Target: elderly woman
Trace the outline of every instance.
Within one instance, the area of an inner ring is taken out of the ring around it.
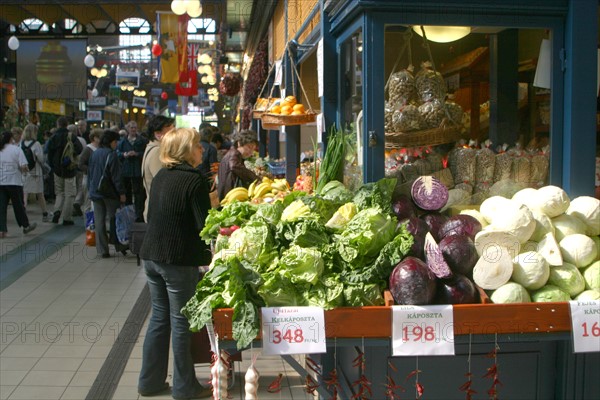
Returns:
[[[28,233],[35,229],[37,225],[36,223],[30,224],[26,212],[23,201],[23,174],[28,171],[27,161],[25,155],[21,149],[14,144],[13,140],[13,136],[11,132],[5,130],[0,137],[0,238],[5,238],[7,235],[7,211],[9,200],[11,201],[16,219],[18,225],[23,228],[23,233]]]
[[[257,133],[251,130],[243,130],[237,134],[236,141],[236,145],[231,147],[220,162],[218,173],[218,191],[219,199],[222,200],[231,189],[241,186],[248,187],[254,180],[258,179],[257,175],[244,165],[244,159],[248,158],[256,151],[258,144]]]
[[[148,226],[140,254],[145,269],[152,302],[152,312],[143,347],[143,359],[138,385],[138,392],[145,397],[168,390],[167,378],[169,359],[169,338],[172,334],[173,362],[173,381],[172,396],[176,399],[186,399],[211,396],[211,387],[203,387],[196,378],[191,352],[191,336],[188,320],[180,311],[194,294],[199,277],[198,266],[209,265],[212,256],[205,242],[198,235],[203,228],[210,206],[210,202],[205,179],[197,168],[201,162],[203,150],[198,131],[186,128],[172,129],[162,137],[160,148],[160,160],[164,166],[153,178],[148,210]]]
[[[44,158],[43,149],[41,145],[37,140],[38,127],[33,124],[29,124],[24,128],[21,146],[24,152],[29,149],[35,161],[35,166],[26,174],[25,183],[23,188],[24,196],[24,204],[27,208],[28,195],[33,194],[35,195],[42,211],[43,217],[42,222],[50,222],[50,217],[48,213],[44,193],[43,171],[42,166],[44,162]]]
[[[143,216],[145,221],[147,221],[148,205],[152,181],[154,177],[163,166],[159,159],[160,149],[160,142],[165,133],[174,128],[174,119],[161,115],[157,115],[152,117],[148,123],[148,133],[150,141],[146,147],[142,162],[142,172],[143,184],[147,195],[145,205]]]
[[[88,185],[89,197],[93,204],[96,238],[96,247],[98,255],[103,258],[110,258],[109,247],[109,241],[115,245],[116,250],[126,254],[127,246],[121,245],[118,241],[116,234],[115,214],[120,204],[125,203],[125,190],[121,181],[121,169],[118,157],[115,151],[119,138],[118,133],[110,130],[105,130],[100,139],[100,148],[93,152],[90,158],[88,168]],[[98,188],[101,178],[105,173],[110,178],[115,191],[114,196],[109,197],[98,192]],[[110,238],[106,230],[106,220],[108,216],[109,222],[109,226]]]

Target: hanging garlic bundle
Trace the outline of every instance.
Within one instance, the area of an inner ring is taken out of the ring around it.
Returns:
[[[245,400],[258,400],[259,374],[255,367],[255,363],[257,356],[256,354],[252,359],[252,362],[247,371],[245,375]]]
[[[228,399],[228,384],[227,380],[228,368],[227,362],[229,361],[226,353],[222,351],[220,356],[215,356],[215,361],[211,369],[211,375],[213,391],[213,400],[224,400]]]

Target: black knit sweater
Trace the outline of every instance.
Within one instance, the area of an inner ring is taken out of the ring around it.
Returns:
[[[181,266],[190,266],[195,267],[209,264],[211,260],[211,253],[204,241],[200,239],[199,234],[203,227],[210,208],[210,201],[205,182],[201,172],[187,164],[181,164],[174,167],[161,169],[153,179],[148,206],[148,227],[140,253],[141,259]]]

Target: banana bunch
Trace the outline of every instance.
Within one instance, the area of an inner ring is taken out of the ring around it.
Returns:
[[[261,200],[272,199],[279,194],[284,194],[289,191],[289,187],[288,183],[286,179],[272,179],[265,177],[260,181],[256,181],[251,184],[248,190],[248,194],[249,198],[255,202],[259,202]]]
[[[237,187],[228,192],[221,202],[220,204],[223,206],[228,204],[235,200],[241,202],[246,201],[250,198],[249,197],[248,189],[247,189],[243,187]]]

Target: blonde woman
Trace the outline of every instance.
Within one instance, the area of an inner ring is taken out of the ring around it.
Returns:
[[[28,194],[34,194],[36,197],[42,211],[43,216],[42,222],[50,222],[50,217],[48,213],[44,193],[43,171],[42,166],[44,160],[44,156],[41,144],[37,141],[38,127],[33,124],[28,124],[24,129],[22,139],[20,146],[26,154],[30,150],[35,162],[34,168],[30,169],[25,178],[25,181],[23,189],[24,195],[24,205],[27,206],[28,198]]]
[[[205,179],[197,168],[201,162],[203,150],[198,132],[187,128],[179,128],[166,133],[162,138],[160,146],[160,160],[164,166],[153,178],[148,211],[148,227],[140,253],[147,278],[152,302],[152,312],[144,342],[142,366],[138,383],[138,392],[145,397],[168,391],[169,386],[166,382],[169,360],[169,337],[172,336],[173,360],[173,380],[172,397],[176,399],[211,397],[211,388],[201,386],[196,377],[191,352],[191,336],[188,320],[180,311],[194,293],[199,277],[198,266],[210,264],[211,254],[206,244],[199,236],[210,208],[210,202]]]

